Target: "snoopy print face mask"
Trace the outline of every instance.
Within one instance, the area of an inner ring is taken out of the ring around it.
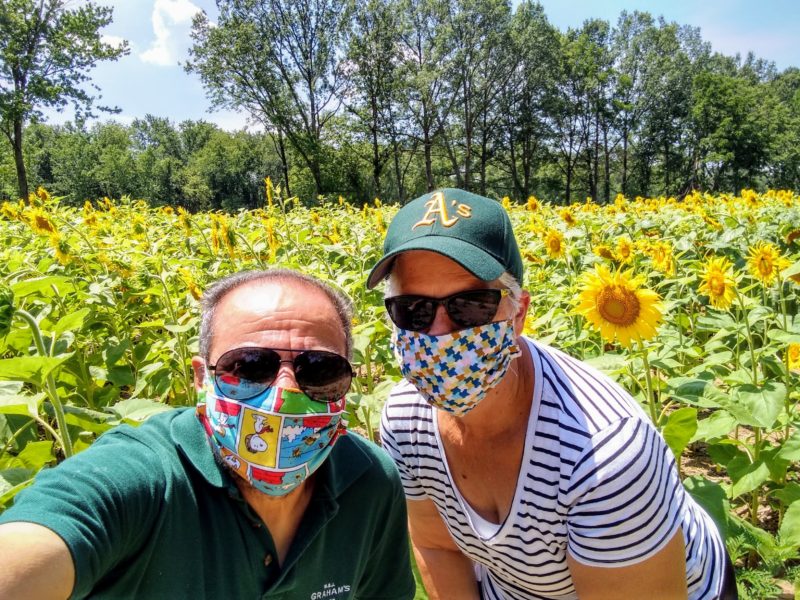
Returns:
[[[345,399],[324,403],[312,400],[299,390],[271,387],[255,397],[244,401],[233,400],[222,395],[216,388],[213,379],[206,378],[200,394],[197,412],[215,453],[226,466],[251,484],[255,489],[272,496],[282,496],[294,490],[324,462],[338,437],[347,430],[344,419]]]
[[[392,339],[392,346],[404,378],[413,384],[421,395],[432,405],[438,409],[460,416],[470,411],[485,397],[486,393],[501,381],[513,359],[520,356],[521,352],[515,338],[512,318],[436,336],[399,328],[395,329]]]

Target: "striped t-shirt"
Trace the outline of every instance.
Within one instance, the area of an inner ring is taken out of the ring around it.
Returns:
[[[583,564],[607,567],[633,565],[654,555],[681,529],[686,547],[686,577],[690,600],[711,599],[719,596],[724,564],[724,547],[714,523],[682,487],[672,453],[637,403],[610,379],[581,362],[554,349],[528,340],[535,374],[533,398],[521,468],[509,515],[499,526],[483,520],[462,498],[449,474],[433,409],[407,381],[392,390],[383,412],[381,426],[382,444],[398,465],[408,500],[432,499],[458,547],[477,564],[483,599],[577,599],[566,561],[567,551]]]

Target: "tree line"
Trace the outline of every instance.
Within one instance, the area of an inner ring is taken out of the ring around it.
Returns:
[[[341,195],[357,202],[377,197],[404,200],[448,184],[484,194],[524,199],[531,195],[558,202],[592,200],[605,203],[617,196],[680,196],[694,189],[735,192],[744,187],[800,188],[800,70],[792,66],[779,73],[774,64],[751,55],[732,57],[713,52],[698,28],[668,22],[644,12],[622,12],[615,23],[594,19],[562,33],[549,22],[541,5],[525,0],[514,7],[502,0],[217,0],[219,15],[214,25],[203,12],[194,19],[188,70],[201,78],[214,107],[240,109],[263,127],[263,133],[226,132],[204,121],[175,122],[151,114],[126,126],[118,123],[50,125],[33,122],[26,126],[23,149],[30,180],[80,202],[90,197],[127,195],[196,209],[250,207],[263,201],[263,179],[269,175],[285,195],[305,199]],[[14,195],[14,154],[8,146],[0,156],[0,194]]]

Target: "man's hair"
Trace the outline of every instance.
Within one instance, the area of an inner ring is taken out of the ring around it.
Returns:
[[[287,269],[263,270],[243,271],[229,275],[217,281],[204,291],[201,303],[201,319],[199,341],[199,353],[204,360],[208,361],[212,341],[214,319],[218,305],[226,295],[243,285],[256,282],[294,283],[311,287],[320,291],[328,298],[340,319],[345,338],[347,358],[350,358],[352,350],[352,339],[351,326],[353,311],[352,301],[342,292],[328,284],[313,277]]]
[[[511,302],[514,315],[519,310],[522,293],[522,288],[518,281],[510,272],[506,271],[500,277],[495,280],[487,282],[487,286],[491,288],[503,289],[507,289],[509,293],[508,298]],[[385,281],[384,293],[384,297],[387,298],[397,294],[398,281],[393,269],[389,273]]]

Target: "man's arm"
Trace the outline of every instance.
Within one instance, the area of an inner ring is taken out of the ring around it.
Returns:
[[[628,600],[632,598],[647,598],[651,600],[685,600],[687,596],[685,548],[682,534],[679,529],[665,547],[648,559],[637,564],[623,567],[611,568],[588,566],[577,561],[568,552],[567,562],[578,597],[582,600]]]
[[[0,571],[0,598],[11,600],[34,600],[57,599],[62,600],[69,597],[74,585],[75,571],[70,551],[62,539],[51,530],[36,524],[22,522],[0,523],[0,546],[3,550],[3,567]]]
[[[434,503],[430,499],[408,501],[409,526],[414,553],[427,592],[431,600],[448,600],[456,598],[460,600],[478,600],[479,593],[472,561],[461,552],[450,535]]]

